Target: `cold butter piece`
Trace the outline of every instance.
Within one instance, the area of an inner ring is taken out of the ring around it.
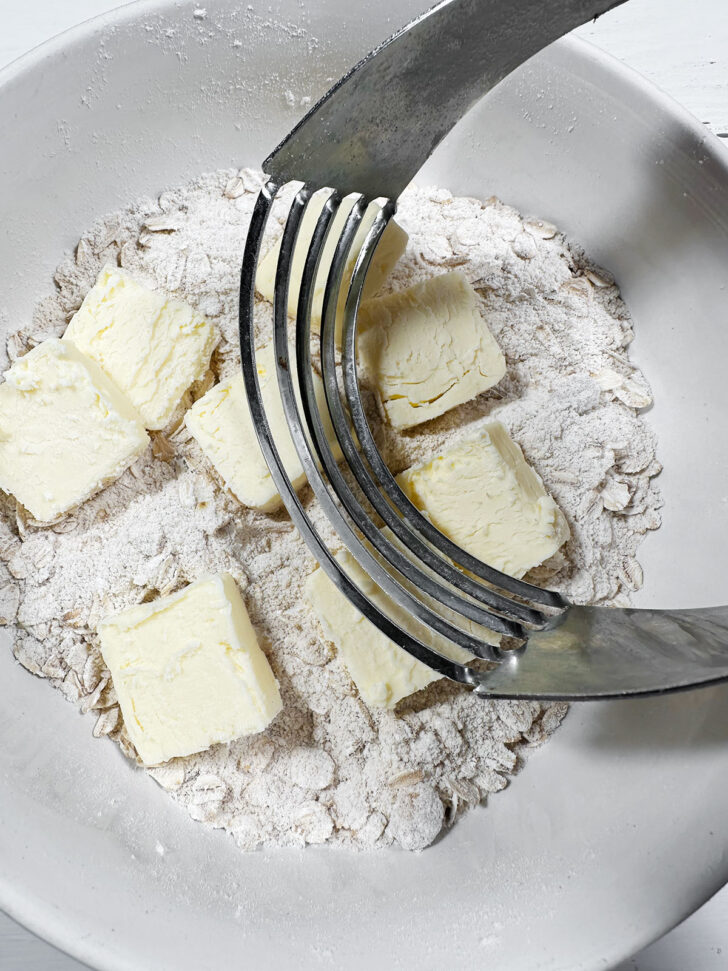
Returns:
[[[89,292],[65,332],[64,340],[71,341],[85,354],[95,360],[138,410],[147,429],[158,430],[165,427],[186,390],[208,370],[211,354],[219,339],[217,329],[185,303],[143,286],[122,270],[107,265],[101,271],[95,285]]]
[[[408,239],[406,232],[391,218],[372,257],[361,299],[372,298],[381,288],[397,261],[405,251]],[[296,318],[300,287],[306,257],[318,219],[330,194],[330,190],[324,189],[313,194],[302,220],[292,262],[288,295],[288,317]],[[320,329],[324,290],[336,245],[356,199],[356,194],[344,198],[335,216],[323,250],[314,288],[311,323],[314,333]],[[355,263],[366,236],[381,207],[373,201],[368,207],[354,239],[346,265],[337,307],[336,328],[336,342],[340,343],[344,304]],[[281,242],[280,238],[261,260],[256,273],[256,289],[267,301],[273,301],[276,270]]]
[[[472,399],[499,382],[507,370],[504,356],[478,310],[476,293],[461,272],[452,272],[426,280],[407,289],[362,303],[358,319],[358,352],[360,361],[375,388],[387,418],[395,428],[405,429],[441,415],[450,409]]]
[[[216,385],[192,406],[185,415],[185,423],[227,487],[244,505],[269,513],[280,507],[281,500],[259,446],[249,409],[242,374],[236,374],[233,378]],[[288,428],[278,388],[274,348],[271,343],[256,353],[257,368],[262,397],[275,443],[289,478],[297,491],[305,484],[306,477]],[[313,372],[315,392],[328,440],[337,461],[342,456],[326,408],[323,384],[319,375]],[[294,384],[301,413],[300,393],[294,371]],[[292,347],[290,361],[296,360]]]
[[[129,402],[104,374],[95,362],[85,357],[72,344],[53,338],[40,344],[13,364],[0,387],[0,487],[13,495],[38,521],[51,521],[89,498],[120,475],[146,448],[149,440],[139,416]]]
[[[322,628],[325,638],[333,643],[364,701],[371,706],[392,708],[403,698],[440,679],[439,674],[401,648],[364,617],[335,586],[322,569],[318,568],[306,579],[305,595]],[[369,576],[347,550],[336,553],[336,560],[361,591],[401,628],[427,646],[452,659],[464,663],[472,658],[468,652],[417,622],[406,610],[393,602]],[[456,626],[492,644],[497,644],[500,639],[498,635],[477,625],[427,597],[423,597],[427,604]],[[388,539],[403,549],[389,529],[382,530]]]
[[[128,734],[145,765],[155,765],[176,757],[198,753],[213,745],[263,731],[282,708],[278,684],[258,642],[239,590],[229,573],[199,579],[177,593],[146,604],[136,606],[104,620],[99,627],[102,654],[111,674]]]
[[[519,446],[511,440],[502,424],[496,421],[486,424],[477,435],[465,439],[428,462],[413,467],[398,476],[398,482],[413,504],[427,515],[436,527],[455,543],[482,561],[518,579],[556,552],[570,536],[568,524],[552,497],[547,493],[540,477],[526,462]]]

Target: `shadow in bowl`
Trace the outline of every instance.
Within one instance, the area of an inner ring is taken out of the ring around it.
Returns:
[[[627,752],[631,755],[667,751],[689,753],[718,748],[723,749],[728,745],[728,684],[710,688],[634,700],[615,701],[599,706],[582,737],[585,745],[594,749]]]

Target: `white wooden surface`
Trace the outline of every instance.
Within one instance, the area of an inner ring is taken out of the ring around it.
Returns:
[[[634,0],[580,31],[581,35],[594,42],[644,74],[692,112],[713,131],[725,138],[728,152],[728,0]],[[728,966],[728,887],[682,925],[615,971],[724,971]],[[118,0],[0,0],[0,67],[51,36],[87,18],[120,5]],[[0,971],[79,971],[83,966],[28,933],[0,912]]]

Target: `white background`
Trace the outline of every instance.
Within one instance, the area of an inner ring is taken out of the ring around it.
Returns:
[[[578,32],[632,66],[684,105],[714,132],[725,138],[728,152],[728,0],[634,0]],[[615,971],[724,971],[728,966],[728,887],[685,923]],[[0,68],[51,36],[90,17],[121,5],[111,0],[0,0]],[[28,933],[0,912],[0,971],[80,971],[82,966]],[[207,7],[214,8],[214,0],[208,0]],[[429,5],[429,0],[423,0],[423,8]]]

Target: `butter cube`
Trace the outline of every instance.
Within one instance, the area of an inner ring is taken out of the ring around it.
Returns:
[[[293,257],[288,296],[288,316],[296,319],[300,287],[306,257],[318,219],[330,194],[329,190],[323,189],[313,195],[302,220]],[[408,236],[394,220],[390,220],[382,236],[371,261],[362,295],[363,300],[373,297],[380,289],[397,261],[405,251]],[[320,329],[324,290],[337,243],[357,196],[347,196],[342,201],[333,221],[322,255],[314,287],[311,322],[312,330],[317,333]],[[338,303],[335,332],[337,344],[340,343],[346,294],[358,255],[380,208],[374,201],[368,207],[353,242],[345,269]],[[280,238],[260,261],[256,276],[256,288],[260,295],[272,303],[274,293],[275,277],[281,241]]]
[[[368,301],[361,306],[358,319],[358,352],[360,360],[375,388],[388,421],[396,428],[405,429],[436,417],[484,392],[502,379],[506,369],[504,356],[478,310],[475,291],[460,272],[452,272],[429,279],[408,289]]]
[[[259,646],[244,603],[233,578],[228,573],[202,578],[176,593],[153,602],[136,606],[104,620],[99,628],[103,658],[110,671],[128,733],[142,761],[149,766],[205,750],[212,745],[263,731],[282,708],[278,685],[267,660]]]
[[[102,369],[127,396],[140,414],[146,428],[159,431],[165,427],[186,390],[208,370],[211,354],[219,339],[216,328],[185,303],[144,287],[122,270],[106,265],[68,326],[63,340],[72,341],[82,352],[96,361]]]
[[[437,528],[460,547],[487,564],[518,579],[556,552],[570,536],[568,524],[552,497],[546,491],[540,477],[526,462],[519,446],[511,440],[502,424],[496,421],[485,425],[477,435],[463,440],[430,461],[411,468],[398,476],[398,482],[413,504],[426,514]]]
[[[95,362],[85,357],[72,345],[57,339],[48,339],[13,364],[0,387],[0,488],[13,495],[38,521],[51,521],[89,498],[120,475],[146,449],[149,440],[139,416],[128,401],[104,374]]]
[[[272,512],[280,507],[281,501],[259,445],[250,413],[242,375],[237,373],[233,378],[214,386],[187,411],[185,418],[186,425],[228,488],[242,504],[263,512]],[[271,343],[256,353],[261,393],[275,443],[289,479],[297,491],[305,484],[306,478],[287,425],[277,381],[274,347]],[[316,397],[323,419],[327,438],[338,462],[341,452],[328,413],[322,379],[314,371],[313,376]],[[292,370],[301,416],[302,408],[296,373]],[[290,348],[292,362],[295,352]]]
[[[442,676],[397,645],[364,617],[333,584],[320,567],[308,577],[305,586],[305,595],[322,628],[325,638],[332,642],[364,701],[372,707],[393,708],[404,697],[422,689]],[[454,660],[464,663],[472,658],[468,652],[422,625],[406,610],[393,602],[364,571],[350,553],[345,550],[336,554],[336,560],[364,594],[401,628],[426,645]],[[428,597],[423,597],[427,604],[456,626],[489,643],[497,644],[500,639],[498,635],[479,626]],[[381,532],[403,551],[403,546],[386,526]],[[403,585],[412,589],[408,581],[402,580]]]

